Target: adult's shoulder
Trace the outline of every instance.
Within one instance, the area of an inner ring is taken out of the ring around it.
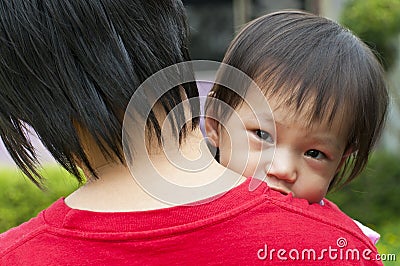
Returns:
[[[371,241],[362,232],[352,219],[344,213],[332,202],[326,201],[324,205],[316,204],[309,204],[306,200],[294,198],[289,195],[271,193],[267,191],[265,201],[250,211],[247,216],[241,219],[246,228],[241,228],[242,231],[249,231],[254,232],[246,234],[252,243],[258,243],[258,256],[267,261],[279,261],[283,260],[292,261],[318,261],[332,265],[341,265],[349,262],[364,265],[383,265],[376,259],[379,254]]]
[[[29,243],[29,241],[33,239],[42,233],[46,231],[47,226],[44,215],[47,210],[54,210],[60,202],[60,200],[52,204],[49,208],[39,213],[36,217],[32,218],[28,221],[20,225],[10,229],[4,233],[0,234],[0,258],[2,258],[10,252],[19,247],[25,244]]]
[[[42,214],[40,213],[38,216],[33,218],[28,221],[1,234],[0,235],[0,259],[9,252],[28,241],[32,238],[36,236],[43,228],[44,223],[43,222]]]
[[[294,198],[290,195],[284,196],[275,196],[277,195],[267,193],[266,202],[266,212],[272,209],[275,213],[275,217],[280,217],[281,223],[287,226],[293,228],[294,224],[298,231],[297,233],[310,236],[312,235],[317,238],[322,238],[327,239],[328,235],[334,239],[345,238],[354,242],[358,242],[360,246],[364,246],[367,248],[374,248],[368,238],[366,237],[355,223],[353,219],[346,214],[334,203],[326,199],[323,200],[324,204],[315,203],[310,205],[305,199]],[[292,231],[289,227],[288,231]]]

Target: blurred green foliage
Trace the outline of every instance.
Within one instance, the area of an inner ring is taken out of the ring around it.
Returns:
[[[2,188],[0,192],[0,233],[10,228],[18,225],[37,215],[37,213],[49,206],[53,202],[62,196],[66,196],[76,189],[78,188],[78,181],[66,171],[56,166],[51,167],[47,167],[40,172],[47,178],[46,186],[47,188],[44,192],[31,183],[27,178],[23,176],[21,172],[13,168],[0,168],[0,187]]]
[[[340,22],[351,30],[372,48],[378,52],[382,57],[385,68],[388,69],[394,64],[398,50],[396,38],[400,32],[400,0],[349,0],[345,6],[341,15]]]
[[[392,266],[399,265],[400,257],[400,220],[388,221],[385,225],[378,228],[379,233],[381,234],[381,238],[377,244],[377,249],[381,255],[385,254],[383,258],[387,258],[383,262],[385,266]],[[394,258],[388,254],[396,254],[395,260]]]

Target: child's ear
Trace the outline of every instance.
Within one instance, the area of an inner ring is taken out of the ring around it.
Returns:
[[[353,147],[350,147],[346,149],[337,168],[336,173],[338,173],[342,167],[345,162],[352,153],[354,152]]]
[[[220,129],[219,122],[215,119],[208,117],[206,117],[205,120],[205,125],[206,135],[209,143],[213,146],[217,148],[219,147],[219,141]]]

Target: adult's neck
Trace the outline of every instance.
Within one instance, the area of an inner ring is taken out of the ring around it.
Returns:
[[[141,153],[134,158],[133,162],[129,165],[113,162],[103,164],[96,169],[99,178],[95,180],[91,179],[84,185],[65,199],[66,204],[72,208],[77,209],[105,212],[140,211],[160,209],[204,199],[226,191],[244,181],[244,177],[230,171],[216,162],[211,154],[207,149],[200,130],[194,130],[185,138],[180,147],[166,144],[167,152],[155,152],[148,154]],[[228,185],[216,185],[206,193],[198,193],[197,198],[170,200],[169,195],[176,193],[174,187],[181,188],[195,187],[200,188],[214,182],[220,177],[227,181]],[[164,191],[167,197],[152,192],[153,188],[165,189],[165,182],[172,184],[171,191]]]

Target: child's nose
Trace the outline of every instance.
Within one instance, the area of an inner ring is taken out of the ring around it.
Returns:
[[[286,181],[286,182],[293,183],[297,180],[297,170],[293,152],[286,148],[279,148],[277,147],[275,151],[274,157],[271,165],[268,172],[267,171],[267,176]]]

